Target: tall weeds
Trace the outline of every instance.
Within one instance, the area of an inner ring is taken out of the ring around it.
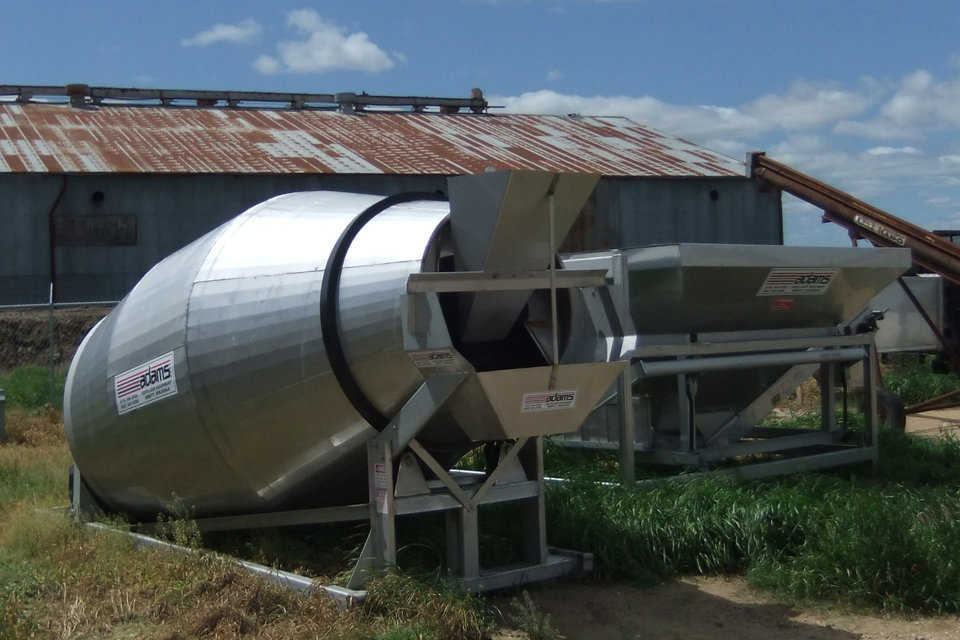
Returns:
[[[884,464],[880,478],[849,472],[801,475],[763,482],[739,482],[724,478],[695,478],[622,488],[575,482],[551,487],[547,497],[551,543],[592,551],[597,555],[599,577],[650,582],[685,573],[744,572],[754,583],[798,600],[826,598],[887,609],[960,613],[960,465],[960,445],[955,440],[921,441],[891,432],[883,438]]]

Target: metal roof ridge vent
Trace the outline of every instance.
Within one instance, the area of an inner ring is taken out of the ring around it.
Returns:
[[[343,92],[335,94],[334,98],[342,113],[352,114],[366,111],[368,107],[388,107],[383,111],[388,111],[390,107],[399,108],[408,108],[415,113],[422,113],[428,108],[436,108],[442,114],[455,114],[465,108],[477,114],[485,112],[489,106],[483,95],[482,89],[472,88],[470,98],[456,98],[372,95],[367,93]]]
[[[87,98],[92,93],[89,85],[81,83],[72,83],[66,85],[65,90],[69,98],[70,105],[73,107],[85,107],[87,104]]]

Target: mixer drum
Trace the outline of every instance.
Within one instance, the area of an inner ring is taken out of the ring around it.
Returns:
[[[66,430],[73,457],[89,488],[109,509],[152,518],[179,499],[198,516],[269,510],[304,504],[319,505],[366,499],[364,443],[375,431],[350,403],[330,365],[321,329],[321,291],[327,260],[341,235],[359,215],[384,199],[378,196],[332,192],[307,192],[279,196],[252,208],[161,261],[147,273],[118,306],[85,337],[69,369],[64,400]],[[341,348],[353,377],[374,408],[385,416],[393,415],[423,379],[402,348],[401,301],[409,274],[419,272],[438,229],[450,212],[447,202],[418,200],[388,206],[363,226],[349,245],[340,274],[338,307]]]

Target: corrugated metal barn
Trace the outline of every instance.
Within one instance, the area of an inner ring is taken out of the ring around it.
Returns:
[[[52,280],[58,302],[120,299],[153,263],[254,204],[275,195],[293,191],[327,189],[386,194],[412,190],[444,190],[446,176],[497,169],[522,169],[596,173],[604,177],[564,248],[580,250],[686,241],[782,243],[780,195],[745,177],[742,163],[619,117],[493,115],[477,107],[477,99],[456,101],[397,99],[385,110],[330,96],[327,108],[311,108],[293,96],[271,105],[277,94],[242,94],[243,100],[198,92],[190,101],[173,93],[120,91],[112,101],[108,90],[83,89],[58,103],[36,101],[39,88],[0,88],[0,153],[0,305],[46,302]],[[121,98],[140,98],[120,105]]]

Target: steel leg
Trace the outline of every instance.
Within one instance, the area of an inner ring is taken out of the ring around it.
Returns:
[[[370,535],[374,564],[377,569],[382,569],[396,564],[395,515],[392,451],[389,442],[374,439],[367,442],[370,522],[371,526]]]
[[[457,512],[459,534],[458,538],[460,547],[458,557],[461,576],[466,579],[474,578],[480,576],[479,551],[478,518],[476,509],[459,508]]]
[[[872,341],[867,347],[867,355],[863,360],[864,374],[865,415],[867,423],[866,427],[868,432],[873,455],[872,460],[874,473],[878,472],[879,460],[879,424],[877,406],[877,385],[879,381],[877,375],[877,356],[875,343]]]
[[[447,571],[449,575],[456,576],[462,574],[460,535],[459,509],[445,512],[445,518]]]
[[[837,372],[835,363],[827,362],[821,365],[820,370],[821,414],[821,423],[823,431],[833,431],[837,428],[836,421],[836,401],[835,392],[837,385]]]
[[[632,372],[629,366],[621,375],[619,381],[620,421],[620,467],[622,483],[629,485],[635,481],[635,435],[636,423],[633,409]]]
[[[678,415],[678,424],[681,443],[681,449],[684,451],[692,451],[694,444],[690,437],[691,433],[690,424],[692,419],[687,388],[687,375],[682,373],[676,375],[677,381]]]
[[[535,564],[541,564],[547,561],[548,551],[546,537],[545,505],[543,463],[543,437],[538,437],[529,442],[525,449],[525,455],[521,458],[528,478],[535,478],[538,483],[538,492],[535,499],[521,502],[520,507],[522,511],[524,557],[527,562]]]
[[[84,481],[76,465],[72,465],[70,469],[72,494],[71,497],[71,506],[74,518],[78,520],[89,520],[97,516],[100,511],[99,505]]]

